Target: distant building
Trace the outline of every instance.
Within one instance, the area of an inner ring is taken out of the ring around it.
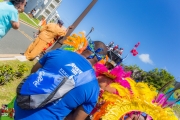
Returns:
[[[57,9],[62,1],[63,0],[27,0],[27,4],[25,8],[25,12],[28,13],[29,13],[34,9],[36,10],[35,17],[36,18],[41,19],[42,15],[43,16],[45,17],[47,22],[48,22],[54,19],[55,21],[58,16],[59,19],[59,16],[56,10],[57,10]]]
[[[48,23],[51,22],[56,23],[59,18],[60,20],[60,17],[57,11],[53,11],[55,12],[53,13],[48,17],[47,21]]]
[[[40,5],[43,5],[45,1],[49,1],[47,0],[26,0],[27,4],[26,3],[25,10],[24,9],[25,13],[30,13],[33,9],[37,9],[36,10],[42,6]]]

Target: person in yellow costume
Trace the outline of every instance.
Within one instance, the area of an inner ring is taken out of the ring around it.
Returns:
[[[61,25],[63,25],[63,21],[62,20],[58,20],[57,24],[55,23],[50,23],[40,29],[38,37],[35,39],[33,43],[31,43],[24,54],[28,60],[32,60],[38,56],[43,50],[47,45],[48,44],[54,39],[58,37],[60,37],[65,36],[66,32],[64,29],[65,28]]]

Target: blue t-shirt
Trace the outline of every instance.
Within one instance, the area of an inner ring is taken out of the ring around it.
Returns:
[[[65,117],[73,110],[79,106],[82,105],[84,109],[84,110],[88,115],[92,111],[97,101],[97,100],[99,93],[99,88],[98,81],[95,79],[90,82],[83,85],[77,87],[68,92],[66,95],[64,95],[62,99],[49,104],[42,108],[33,110],[23,110],[19,107],[18,107],[16,102],[15,104],[15,120],[34,120],[32,119],[41,120],[61,120]],[[43,57],[39,62],[43,67],[40,69],[43,69],[48,72],[50,71],[54,73],[55,74],[60,74],[65,76],[69,76],[77,74],[92,69],[92,67],[90,63],[82,56],[74,52],[58,49],[53,51],[49,52],[45,55]]]
[[[12,26],[11,21],[18,22],[18,12],[17,10],[11,2],[0,2],[0,39],[4,36],[5,36]]]

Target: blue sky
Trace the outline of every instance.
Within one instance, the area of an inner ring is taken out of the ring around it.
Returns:
[[[87,34],[90,31],[91,27],[94,27],[94,31],[90,34],[91,40],[100,40],[106,43],[113,41],[120,46],[124,48],[123,56],[125,57],[130,51],[137,42],[140,42],[140,46],[137,49],[139,53],[138,56],[134,57],[131,54],[123,63],[127,65],[132,65],[136,64],[142,69],[146,71],[152,70],[153,68],[165,69],[175,77],[175,78],[180,77],[180,14],[180,0],[99,0],[92,9],[82,21],[73,33],[77,33],[84,30]],[[65,23],[66,27],[70,26],[88,5],[92,0],[63,0],[62,3],[58,9],[61,18]],[[180,81],[180,79],[177,80]]]

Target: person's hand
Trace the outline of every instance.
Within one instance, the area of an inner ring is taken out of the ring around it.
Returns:
[[[12,28],[14,29],[18,29],[20,25],[19,21],[17,22],[11,21]]]

